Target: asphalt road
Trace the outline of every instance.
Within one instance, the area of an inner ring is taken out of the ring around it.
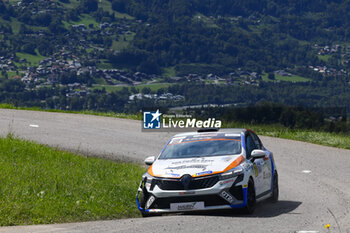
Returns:
[[[350,233],[350,150],[345,150],[320,146],[302,142],[266,137],[261,137],[265,146],[274,152],[276,162],[279,173],[280,193],[280,200],[277,204],[263,203],[259,204],[254,215],[246,216],[235,213],[220,212],[185,215],[169,215],[160,217],[128,219],[105,221],[34,226],[4,227],[0,228],[0,232],[16,233],[39,232],[55,232],[59,233],[78,232],[96,233],[105,232],[152,232],[156,233],[165,232],[202,232],[292,232],[305,231]],[[167,140],[173,134],[165,133],[141,133],[141,123],[137,121],[82,115],[11,110],[0,110],[0,136],[4,136],[10,132],[19,137],[36,141],[48,145],[95,156],[106,157],[116,160],[130,160],[141,162],[145,157],[158,154]],[[323,227],[327,224],[331,224],[328,230]]]

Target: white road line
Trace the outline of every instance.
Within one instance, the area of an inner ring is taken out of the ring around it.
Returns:
[[[294,233],[319,233],[319,231],[297,231]]]
[[[312,172],[309,170],[304,170],[303,169],[302,173],[308,174]]]
[[[38,128],[40,126],[35,124],[30,124],[29,126],[34,128]]]

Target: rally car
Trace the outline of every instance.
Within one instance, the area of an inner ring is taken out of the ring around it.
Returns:
[[[143,216],[158,215],[163,213],[240,208],[249,215],[254,212],[256,202],[269,199],[273,202],[277,202],[279,193],[278,182],[278,175],[272,152],[268,151],[254,132],[248,129],[202,129],[197,132],[177,134],[169,140],[157,158],[153,156],[146,159],[145,163],[150,166],[148,170],[143,176],[136,195],[137,205]]]

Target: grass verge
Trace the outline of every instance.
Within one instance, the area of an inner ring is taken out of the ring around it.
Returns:
[[[233,122],[228,123],[224,123],[224,128],[236,128],[238,127],[243,128],[247,128],[251,129],[260,135],[281,138],[312,143],[322,145],[340,148],[346,149],[350,149],[350,139],[349,135],[341,133],[333,133],[318,131],[309,130],[301,129],[291,129],[284,127],[280,125],[260,125],[248,124]]]
[[[0,138],[0,219],[0,226],[32,224],[42,224],[97,220],[121,218],[138,216],[139,212],[135,203],[135,195],[140,179],[145,169],[140,166],[129,163],[117,163],[96,158],[87,158],[34,143],[7,136],[6,138]]]
[[[133,114],[120,113],[110,112],[99,112],[86,110],[82,111],[70,111],[66,110],[50,109],[42,109],[38,107],[16,107],[10,104],[0,104],[0,109],[14,109],[19,110],[38,111],[49,112],[66,113],[79,114],[88,115],[92,115],[108,117],[112,117],[126,119],[141,120],[141,114],[137,115]]]

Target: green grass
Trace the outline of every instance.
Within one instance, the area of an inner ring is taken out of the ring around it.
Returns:
[[[135,88],[141,91],[141,89],[145,88],[146,87],[150,88],[153,91],[157,91],[162,88],[167,88],[172,84],[168,83],[155,83],[151,84],[143,84],[134,86],[137,87]]]
[[[21,23],[15,18],[13,18],[11,17],[9,21],[5,20],[0,17],[0,25],[10,25],[12,30],[14,34],[18,34],[19,32]]]
[[[60,2],[60,5],[61,3],[64,7],[65,8],[71,9],[76,8],[79,6],[79,1],[75,0],[70,0],[69,3],[64,3]]]
[[[91,16],[87,14],[82,14],[79,19],[78,21],[74,21],[66,22],[68,21],[63,21],[64,27],[68,29],[71,27],[69,26],[83,24],[87,27],[85,28],[89,28],[89,25],[92,24],[94,28],[97,28],[99,25],[99,23]]]
[[[132,20],[135,18],[127,14],[118,12],[113,10],[111,2],[107,0],[99,0],[98,3],[98,7],[103,9],[103,10],[108,12],[110,13],[114,13],[114,14],[116,18]],[[77,0],[70,0],[70,3],[61,3],[65,8],[72,9],[78,7],[80,2]]]
[[[38,111],[48,112],[67,113],[75,114],[92,115],[117,118],[128,119],[139,120],[141,119],[141,115],[130,114],[122,113],[109,112],[105,112],[87,111],[89,110],[81,111],[70,111],[54,109],[42,109],[38,107],[16,107],[10,104],[7,104],[3,103],[1,104],[0,105],[0,109],[12,109],[19,110]]]
[[[16,19],[15,18],[11,18],[11,27],[14,34],[18,34],[19,32],[21,23]]]
[[[113,10],[112,7],[112,5],[110,1],[106,0],[102,0],[100,1],[99,2],[99,8],[101,8],[105,11],[109,12],[110,13],[114,13],[115,17],[121,19],[125,19],[132,20],[135,18],[127,14],[118,12]]]
[[[176,75],[175,67],[166,67],[168,68],[164,68],[163,71],[163,76],[168,77],[175,77]]]
[[[105,79],[101,78],[95,78],[94,80],[97,84],[102,86],[107,85],[107,81],[106,83]]]
[[[4,20],[0,18],[0,24],[5,24],[10,25],[14,34],[18,34],[20,29],[20,27],[22,23],[15,18],[13,17],[11,17],[9,21],[5,20]],[[25,24],[26,27],[34,31],[42,30],[46,28],[44,27],[36,26]]]
[[[111,48],[115,50],[121,50],[127,48],[130,43],[134,38],[135,35],[137,35],[133,32],[130,32],[132,33],[119,37],[119,40],[113,40]]]
[[[18,57],[21,59],[26,59],[27,62],[33,65],[38,65],[40,61],[44,59],[45,57],[40,55],[37,51],[37,54],[36,55],[25,53],[23,53],[17,52],[16,55]]]
[[[262,75],[263,82],[264,81],[270,82],[274,81],[278,81],[295,82],[309,82],[310,80],[310,79],[296,75],[288,76],[275,75],[275,80],[272,80],[268,78],[268,74],[266,73]]]
[[[248,124],[233,122],[228,123],[224,123],[224,128],[247,128],[251,129],[260,135],[281,138],[312,143],[322,145],[340,148],[346,149],[350,149],[350,138],[348,134],[323,132],[311,130],[297,129],[291,129],[284,127],[280,125],[260,125]]]
[[[97,64],[98,69],[113,69],[114,68],[112,64],[107,62],[104,62],[100,61],[102,62]]]
[[[82,14],[82,17],[81,15],[80,20],[75,23],[78,24],[83,24],[88,28],[91,23],[94,27],[98,27],[99,25],[93,17],[87,14]]]
[[[7,71],[9,72],[6,72],[8,76],[8,78],[12,78],[12,77],[17,75],[16,72],[12,71]],[[0,77],[3,78],[5,77],[0,73]],[[20,72],[18,75],[21,76]]]
[[[146,169],[134,164],[108,161],[96,158],[88,158],[48,147],[31,142],[18,139],[9,136],[5,138],[0,138],[0,204],[0,226],[32,224],[42,224],[98,220],[132,217],[140,216],[135,203],[135,194],[141,177]]]
[[[326,62],[328,62],[331,57],[332,56],[328,54],[326,55],[318,55],[319,60]]]

